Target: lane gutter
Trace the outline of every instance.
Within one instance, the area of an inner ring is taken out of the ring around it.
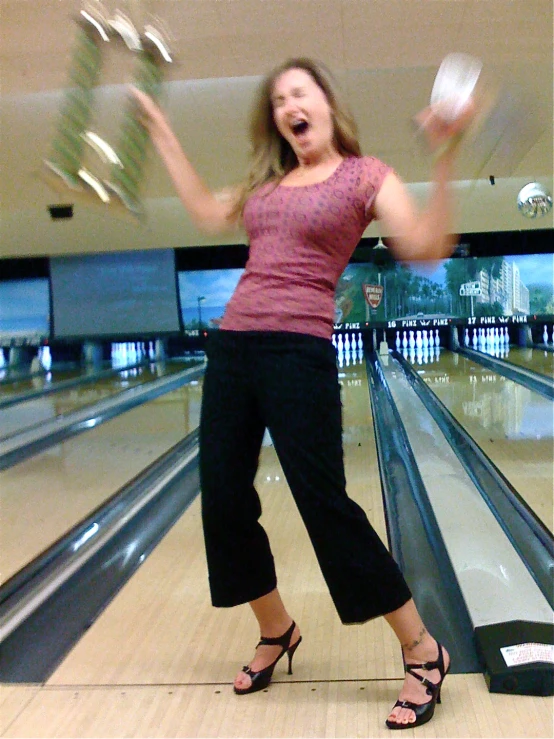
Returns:
[[[161,457],[92,514],[0,588],[0,681],[10,683],[41,683],[47,680],[60,662],[189,506],[199,492],[198,461],[198,433],[197,429]]]
[[[554,537],[500,471],[399,352],[394,351],[390,354],[401,366],[409,382],[449,442],[454,452],[481,494],[501,527],[516,550],[551,607],[554,608],[554,589],[552,585],[554,572]]]
[[[510,380],[520,384],[550,400],[554,400],[554,380],[546,376],[540,374],[528,369],[491,356],[487,354],[465,347],[460,347],[457,351],[459,354],[505,377]]]
[[[482,665],[477,653],[472,622],[426,490],[410,445],[406,431],[385,378],[376,352],[366,353],[366,359],[379,466],[383,490],[388,535],[391,552],[404,574],[423,619],[437,639],[446,645],[452,657],[453,673],[482,672]]]
[[[451,447],[485,501],[551,608],[554,604],[553,576],[554,572],[554,537],[482,450],[399,352],[393,350],[390,355],[398,362],[408,381],[449,442]],[[475,628],[475,638],[479,655],[484,665],[485,678],[490,692],[549,696],[554,695],[554,664],[552,658],[554,647],[554,624],[524,620],[518,620],[482,625]]]

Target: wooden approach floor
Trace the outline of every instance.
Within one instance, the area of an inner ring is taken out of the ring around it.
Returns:
[[[210,607],[198,499],[191,506],[44,685],[0,685],[0,737],[391,737],[384,721],[398,694],[402,679],[401,655],[392,632],[382,618],[362,626],[342,627],[333,608],[307,536],[286,485],[272,447],[263,448],[257,484],[264,505],[263,521],[273,545],[281,591],[290,612],[302,628],[304,640],[295,657],[294,676],[288,677],[281,662],[269,690],[247,696],[235,696],[230,685],[237,670],[251,658],[258,635],[247,605],[227,611]],[[430,724],[403,732],[406,737],[549,737],[553,736],[553,698],[490,694],[482,674],[449,675],[443,688],[443,701]],[[361,366],[345,368],[343,382],[346,469],[350,495],[364,507],[380,536],[386,541],[385,526],[365,370]]]
[[[382,722],[395,698],[399,681],[376,680],[363,682],[354,681],[300,682],[288,684],[274,683],[270,690],[249,696],[247,701],[233,695],[227,685],[110,686],[0,687],[0,708],[2,719],[2,737],[239,737],[390,737],[391,733]],[[444,686],[443,702],[433,720],[425,726],[403,732],[404,737],[552,737],[552,701],[544,698],[489,695],[481,675],[453,675]]]

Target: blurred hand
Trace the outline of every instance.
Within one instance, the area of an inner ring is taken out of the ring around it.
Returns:
[[[138,119],[147,130],[151,131],[154,126],[164,121],[165,116],[162,110],[152,97],[142,91],[134,85],[128,85],[129,92],[137,104],[139,112]]]
[[[474,100],[470,98],[459,115],[452,121],[441,109],[441,103],[426,107],[414,118],[418,129],[418,133],[423,134],[431,151],[436,152],[442,149],[446,150],[455,147],[474,120],[477,112],[477,108]]]

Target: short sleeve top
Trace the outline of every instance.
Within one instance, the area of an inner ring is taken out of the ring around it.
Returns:
[[[289,331],[330,338],[333,330],[334,316],[334,296],[336,285],[365,229],[374,218],[374,201],[386,176],[393,170],[375,157],[352,157],[342,160],[334,172],[323,182],[302,186],[266,184],[250,197],[244,209],[244,224],[249,240],[249,257],[244,271],[226,309],[220,329],[236,331]]]

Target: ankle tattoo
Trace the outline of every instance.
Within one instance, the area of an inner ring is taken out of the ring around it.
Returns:
[[[409,643],[401,644],[402,648],[409,652],[418,646],[423,642],[424,636],[428,633],[426,628],[424,626],[420,632],[417,639]]]

